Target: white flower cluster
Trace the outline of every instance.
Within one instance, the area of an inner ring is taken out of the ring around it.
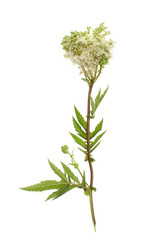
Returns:
[[[107,32],[102,22],[99,27],[94,29],[92,33],[90,31],[90,27],[87,28],[87,31],[83,32],[71,32],[71,36],[65,36],[62,41],[63,48],[66,52],[65,57],[70,59],[73,63],[78,65],[80,70],[80,73],[85,75],[86,80],[96,80],[97,78],[100,74],[102,69],[110,61],[108,60],[112,57],[111,50],[113,46],[113,42],[111,39],[107,39],[106,36],[110,34],[110,32]]]

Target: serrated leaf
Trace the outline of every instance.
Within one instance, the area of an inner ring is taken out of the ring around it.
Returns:
[[[98,103],[100,103],[106,94],[108,90],[109,86],[109,84],[103,93],[100,97],[100,102]]]
[[[100,103],[106,94],[108,90],[109,86],[107,86],[107,87],[103,93],[102,95],[101,92],[101,88],[99,91],[95,99],[94,106],[95,104],[94,109],[92,116],[94,114],[98,107]]]
[[[99,89],[99,91],[95,99],[95,110],[96,110],[99,104],[100,99],[101,89]]]
[[[77,119],[80,124],[85,130],[86,132],[87,128],[87,123],[84,119],[82,115],[80,113],[76,107],[77,106],[74,106],[75,112]]]
[[[77,132],[82,138],[87,139],[86,132],[83,131],[79,124],[73,116],[73,123],[74,127]]]
[[[91,133],[90,134],[90,139],[92,139],[98,132],[102,130],[103,118],[100,123],[96,126],[95,130]]]
[[[22,188],[21,188],[22,190],[31,191],[41,192],[42,191],[54,189],[57,189],[65,185],[67,183],[58,182],[55,180],[45,180],[47,181],[43,181],[37,184],[29,186]]]
[[[79,148],[78,149],[87,155],[87,151],[82,150],[84,149]]]
[[[91,154],[97,147],[101,142],[101,141],[97,143],[90,151]]]
[[[63,168],[65,172],[70,178],[74,180],[74,182],[81,184],[80,183],[80,182],[77,176],[75,176],[75,175],[67,165],[65,165],[62,161],[61,163]]]
[[[75,142],[84,148],[87,149],[87,146],[85,142],[77,136],[75,134],[71,133],[70,133],[73,138]]]
[[[71,183],[71,179],[68,175],[68,182]]]
[[[95,111],[95,104],[93,98],[91,96],[90,100],[91,98],[91,105],[92,109],[91,110],[91,114],[94,115]]]
[[[56,191],[52,193],[47,197],[48,198],[44,201],[47,201],[55,197],[56,197],[57,193],[57,191]]]
[[[66,181],[67,181],[66,175],[59,169],[48,159],[49,164],[52,170],[53,170],[55,174],[59,176],[60,178]]]
[[[105,130],[102,134],[98,135],[94,141],[90,144],[90,148],[92,148],[99,140],[104,134],[106,132]]]
[[[72,189],[76,187],[76,186],[65,185],[65,186],[61,188],[49,195],[47,199],[44,201],[47,201],[51,199],[55,200],[57,198],[61,196]]]
[[[52,199],[54,200],[63,195],[69,191],[76,187],[77,186],[71,185],[73,186],[68,185],[64,187],[60,189],[59,188],[56,192],[56,196]]]

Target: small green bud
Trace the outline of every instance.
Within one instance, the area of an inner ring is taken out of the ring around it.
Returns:
[[[92,187],[91,190],[94,190],[96,193],[96,188],[94,187]]]
[[[65,145],[61,147],[62,151],[64,154],[68,154],[68,149],[70,148],[66,145]]]
[[[87,196],[89,196],[91,191],[89,188],[85,188],[84,190],[84,194]]]
[[[78,169],[79,165],[78,163],[74,163],[73,165],[75,169]]]
[[[95,159],[91,157],[90,160],[92,162],[97,161]],[[88,157],[89,156],[85,155],[85,161],[88,161]]]
[[[90,116],[91,119],[94,119],[95,117],[95,115]]]

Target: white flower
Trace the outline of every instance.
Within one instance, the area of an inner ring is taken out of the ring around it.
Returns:
[[[105,25],[101,23],[99,27],[94,29],[92,33],[90,33],[90,28],[87,28],[87,31],[83,32],[71,32],[71,36],[65,36],[62,41],[63,48],[66,52],[65,57],[70,59],[73,63],[73,64],[77,64],[80,70],[80,73],[85,75],[86,79],[92,80],[96,80],[96,79],[99,75],[106,64],[108,64],[110,58],[112,57],[111,50],[113,46],[113,42],[111,39],[107,39],[106,36],[109,35],[109,32],[106,32],[106,27],[103,26]]]

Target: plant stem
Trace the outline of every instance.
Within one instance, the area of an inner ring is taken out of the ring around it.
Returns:
[[[92,196],[93,192],[91,190],[89,197],[90,203],[91,212],[92,220],[94,225],[94,229],[96,232],[96,223],[94,211],[93,202],[93,194]]]
[[[68,153],[72,160],[73,161],[71,162],[76,164],[76,161],[74,159],[73,154]],[[77,166],[76,170],[77,169],[83,179],[83,176],[79,168]]]
[[[72,161],[72,165],[75,166],[73,164],[76,164],[76,162],[73,156],[73,154],[70,154],[68,151],[69,156],[70,156]],[[83,175],[80,170],[78,166],[77,168],[75,167],[77,169],[83,179]],[[86,185],[89,187],[90,187],[87,182],[86,181]]]
[[[92,219],[94,226],[95,230],[96,228],[96,223],[94,211],[93,202],[93,194],[92,190],[93,186],[93,168],[90,155],[90,101],[93,84],[93,80],[89,85],[88,97],[87,108],[87,146],[88,160],[90,171],[90,187],[91,189],[89,199],[90,197],[90,206]]]

